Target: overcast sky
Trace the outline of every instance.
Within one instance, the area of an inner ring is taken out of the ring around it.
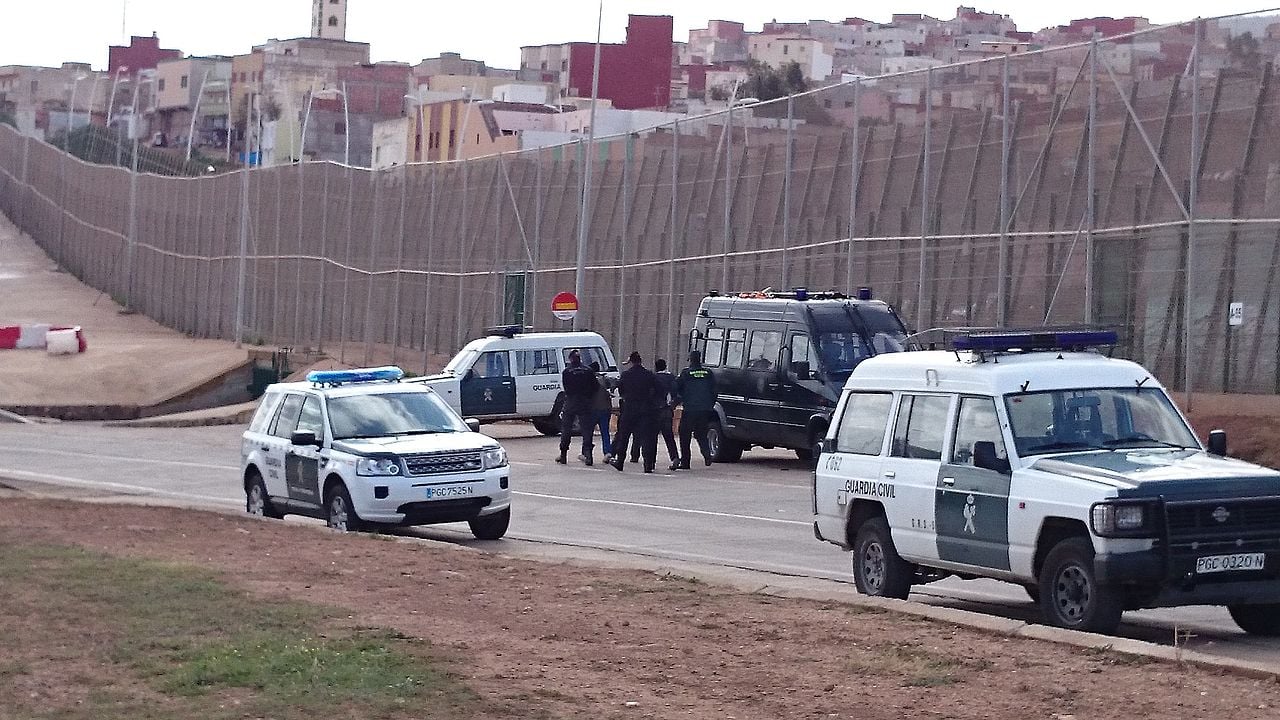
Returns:
[[[309,34],[311,0],[221,0],[213,4],[188,0],[0,0],[4,40],[0,45],[0,63],[55,66],[64,61],[90,62],[95,69],[105,69],[108,45],[120,44],[125,34],[148,35],[157,31],[163,46],[195,55],[240,54],[269,38],[291,38]],[[520,46],[595,40],[597,3],[593,0],[482,0],[478,2],[443,0],[350,0],[348,39],[370,43],[373,61],[395,60],[413,63],[451,50],[498,67],[517,67]],[[749,30],[758,30],[766,21],[839,20],[852,15],[885,22],[893,12],[919,12],[950,19],[961,0],[903,0],[899,2],[836,2],[832,0],[604,0],[603,41],[622,42],[628,13],[673,15],[676,39],[684,41],[690,28],[705,27],[708,18],[743,21]],[[1066,4],[1036,0],[1007,0],[1002,4],[978,4],[978,9],[1011,14],[1021,30],[1033,30],[1079,17],[1141,15],[1158,22],[1176,22],[1204,14],[1222,14],[1259,10],[1266,6],[1239,0],[1224,0],[1211,4],[1181,0],[1077,0]],[[196,7],[220,8],[207,16]]]

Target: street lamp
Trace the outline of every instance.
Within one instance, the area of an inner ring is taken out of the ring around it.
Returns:
[[[106,120],[106,127],[110,127],[113,115],[114,100],[119,82],[121,73],[129,71],[128,66],[119,66],[114,74],[108,105]]]
[[[311,97],[319,97],[323,99],[330,99],[336,95],[341,95],[343,100],[344,124],[344,165],[350,165],[350,132],[348,95],[345,81],[342,81],[340,90],[328,88],[313,92]],[[310,100],[309,98],[307,112],[304,116],[304,130],[303,143],[305,143],[305,129],[310,109]]]
[[[71,132],[74,128],[75,108],[77,89],[78,83],[89,76],[82,74],[78,74],[73,78],[68,115],[67,135],[64,141],[64,151],[68,151]]]
[[[201,101],[206,88],[215,89],[225,84],[223,81],[215,81],[211,83],[207,82],[210,70],[206,69],[203,75],[192,113],[191,118],[190,126],[187,139],[186,156],[186,160],[189,162],[191,158],[193,138]],[[230,104],[228,101],[228,120],[230,117]]]

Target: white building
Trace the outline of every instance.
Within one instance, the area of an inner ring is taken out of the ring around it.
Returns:
[[[760,34],[751,36],[749,40],[749,54],[751,58],[776,69],[794,61],[800,66],[805,78],[811,82],[823,81],[833,73],[834,58],[826,48],[823,42],[815,39],[788,35],[772,35]]]
[[[313,0],[313,6],[311,30],[311,36],[315,38],[339,40],[346,40],[347,16],[347,0]]]

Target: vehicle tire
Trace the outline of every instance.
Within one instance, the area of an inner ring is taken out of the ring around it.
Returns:
[[[277,519],[283,518],[283,513],[279,512],[271,501],[261,476],[256,470],[251,472],[246,481],[246,511],[250,514],[268,518]]]
[[[326,494],[325,503],[325,515],[327,526],[340,532],[356,532],[363,529],[363,524],[356,513],[348,492],[344,485],[340,483],[335,483]]]
[[[1238,626],[1248,634],[1269,637],[1280,636],[1280,604],[1271,603],[1269,604],[1229,605],[1228,610],[1231,616]]]
[[[795,449],[795,452],[798,458],[812,468],[816,467],[817,463],[822,451],[821,446],[822,439],[826,436],[827,428],[824,426],[819,426],[812,429],[808,435],[808,448]]]
[[[856,534],[853,551],[853,572],[856,587],[860,593],[871,596],[906,599],[909,593],[915,569],[897,554],[886,520],[880,515],[865,520]]]
[[[714,420],[708,425],[707,434],[708,446],[714,463],[733,463],[739,461],[745,448],[742,443],[727,438],[724,433],[723,428],[718,420]]]
[[[559,436],[560,432],[559,413],[543,418],[536,418],[531,421],[535,429],[541,434],[545,436]]]
[[[504,536],[509,526],[510,516],[510,507],[497,513],[478,517],[469,521],[470,529],[476,538],[482,540],[498,540]]]
[[[1023,586],[1030,600],[1035,604],[1039,604],[1041,600],[1039,587],[1034,584],[1027,584]]]
[[[1112,633],[1120,623],[1123,607],[1123,598],[1115,591],[1099,584],[1094,573],[1094,552],[1091,543],[1083,537],[1073,537],[1061,541],[1050,550],[1042,567],[1039,580],[1040,605],[1045,621],[1050,625],[1080,631],[1107,634]]]

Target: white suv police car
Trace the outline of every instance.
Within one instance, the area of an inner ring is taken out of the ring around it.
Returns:
[[[560,414],[563,401],[561,374],[572,350],[579,350],[584,366],[596,361],[604,374],[616,380],[618,376],[614,355],[603,337],[593,332],[525,332],[518,326],[490,328],[488,336],[471,341],[448,363],[440,374],[409,380],[431,388],[462,416],[487,421],[530,419],[537,430],[546,435],[558,435],[560,431]]]
[[[1025,586],[1051,625],[1087,631],[1112,632],[1127,609],[1192,605],[1226,605],[1235,621],[1248,633],[1280,636],[1280,472],[1225,457],[1225,434],[1214,430],[1205,449],[1161,385],[1142,366],[1087,350],[1116,342],[1114,333],[1096,331],[1024,333],[991,331],[959,334],[950,339],[951,351],[916,351],[881,355],[863,361],[850,376],[826,438],[812,485],[815,536],[852,551],[855,586],[864,594],[905,599],[912,586],[949,576],[996,578]]]
[[[346,371],[318,371],[307,374],[307,382],[273,384],[269,386],[242,441],[242,479],[249,513],[275,518],[291,513],[324,519],[332,529],[356,531],[370,524],[418,525],[466,521],[477,539],[499,539],[507,532],[510,516],[509,469],[506,452],[496,440],[474,431],[474,421],[464,421],[431,390],[421,385],[398,382],[404,373],[397,367]]]

